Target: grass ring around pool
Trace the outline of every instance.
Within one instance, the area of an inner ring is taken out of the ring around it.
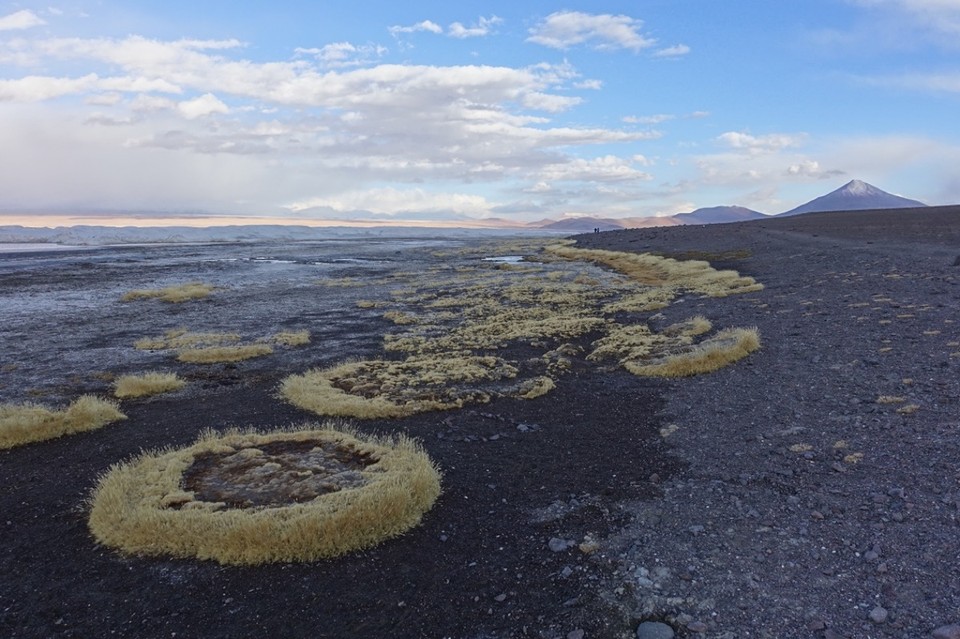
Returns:
[[[338,426],[326,425],[271,432],[235,431],[206,433],[194,444],[185,448],[148,452],[111,468],[92,491],[89,528],[99,542],[131,554],[208,558],[223,564],[253,564],[318,560],[371,546],[416,526],[440,494],[440,473],[422,448],[408,437],[378,438],[353,433]]]

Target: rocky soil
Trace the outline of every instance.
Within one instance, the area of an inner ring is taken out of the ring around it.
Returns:
[[[505,398],[467,409],[357,425],[366,432],[404,432],[419,438],[444,472],[444,494],[417,529],[373,549],[331,561],[243,568],[185,560],[127,557],[95,544],[86,528],[86,498],[98,475],[143,448],[188,444],[202,428],[232,425],[268,428],[317,418],[277,399],[279,379],[312,365],[374,354],[386,322],[355,307],[348,291],[326,301],[278,271],[259,286],[222,293],[212,308],[252,334],[309,327],[317,338],[313,346],[263,359],[186,371],[191,384],[178,394],[123,403],[130,420],[93,432],[0,452],[0,635],[12,637],[340,637],[563,638],[739,637],[959,638],[960,630],[960,280],[960,209],[940,209],[905,217],[887,213],[813,214],[787,220],[610,232],[578,237],[579,245],[703,259],[757,278],[766,290],[718,300],[687,296],[650,319],[659,327],[702,313],[718,327],[758,326],[763,349],[717,373],[683,380],[647,380],[579,362],[550,394],[532,401]],[[108,391],[95,371],[137,369],[154,363],[130,350],[132,339],[180,325],[202,330],[206,311],[184,307],[158,321],[129,306],[115,312],[84,292],[96,281],[115,300],[133,277],[81,255],[75,268],[58,260],[30,269],[0,273],[0,297],[15,323],[0,328],[5,357],[0,397],[15,400],[25,392]],[[198,278],[226,285],[233,266],[197,261]],[[67,308],[47,307],[48,289],[68,300]],[[141,272],[158,260],[134,263]]]

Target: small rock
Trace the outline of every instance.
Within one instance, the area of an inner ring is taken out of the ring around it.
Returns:
[[[637,639],[673,639],[675,635],[674,631],[669,625],[659,622],[644,621],[637,627],[636,635]]]
[[[507,597],[506,593],[502,593],[494,597],[494,600],[498,602],[502,602],[506,600]]]
[[[871,550],[863,554],[864,559],[868,562],[876,561],[879,557],[878,553]]]
[[[573,569],[569,566],[566,566],[561,570],[560,574],[563,578],[567,578],[573,573]]]
[[[826,629],[826,624],[824,620],[818,617],[810,620],[807,624],[807,629],[813,631],[817,631]]]
[[[707,624],[701,621],[694,621],[686,625],[687,629],[693,632],[698,633],[705,633],[708,629]]]
[[[582,629],[577,629],[567,633],[566,638],[569,639],[583,639],[585,635],[585,631]]]
[[[877,606],[873,608],[869,614],[869,619],[873,622],[877,624],[882,624],[886,622],[889,614],[887,610],[881,606]]]
[[[705,531],[705,527],[702,525],[693,525],[688,528],[688,531],[693,534],[697,534],[701,533]]]
[[[934,630],[932,634],[933,639],[960,639],[960,623],[942,626]]]
[[[553,552],[561,552],[566,550],[571,547],[575,543],[570,541],[554,537],[549,540],[548,545],[549,549]]]

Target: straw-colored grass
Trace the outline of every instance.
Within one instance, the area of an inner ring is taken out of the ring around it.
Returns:
[[[306,330],[292,332],[288,331],[281,331],[263,340],[285,346],[300,346],[310,343],[310,332]]]
[[[906,397],[900,396],[885,395],[881,395],[876,398],[876,403],[881,404],[891,404],[902,403],[906,401]]]
[[[552,378],[545,376],[540,376],[526,381],[521,384],[518,395],[522,399],[533,399],[545,395],[554,389],[557,386]]]
[[[126,302],[144,299],[159,299],[165,302],[174,303],[180,303],[192,300],[202,299],[208,297],[215,287],[201,282],[192,282],[168,287],[160,289],[139,289],[127,292],[121,297],[121,301]]]
[[[237,333],[190,332],[183,328],[168,330],[162,337],[148,337],[137,340],[133,345],[139,350],[156,350],[219,346],[238,342],[242,337]]]
[[[156,395],[179,390],[185,386],[186,382],[173,373],[148,372],[138,375],[125,375],[117,378],[114,384],[114,396],[120,399],[136,398]]]
[[[681,288],[712,297],[723,297],[733,294],[751,292],[762,290],[763,286],[750,277],[741,276],[736,271],[728,270],[719,271],[712,268],[708,262],[696,260],[681,261],[649,254],[640,254],[594,249],[580,249],[569,246],[554,245],[546,248],[547,252],[563,259],[593,262],[604,265],[622,273],[636,281],[649,286]]]
[[[268,355],[274,352],[272,347],[266,344],[245,344],[243,345],[183,349],[178,353],[177,360],[186,363],[206,364],[235,362]]]
[[[395,418],[429,411],[459,408],[466,404],[489,401],[490,393],[479,388],[485,382],[493,382],[516,377],[517,369],[498,358],[449,354],[438,356],[411,357],[402,361],[374,360],[351,362],[325,369],[316,369],[286,378],[281,385],[281,396],[297,406],[324,416],[352,417],[362,419]]]
[[[740,359],[760,348],[759,332],[754,328],[737,328],[724,330],[696,345],[651,361],[629,361],[624,364],[625,368],[636,375],[654,377],[683,377],[712,372]]]
[[[52,410],[43,406],[29,403],[21,404],[0,404],[0,449],[6,449],[24,444],[56,438],[65,435],[97,429],[112,422],[127,419],[114,402],[89,395],[83,395],[63,410]]]
[[[99,542],[130,554],[192,557],[227,564],[261,564],[269,562],[313,561],[376,545],[417,525],[441,492],[439,471],[417,443],[402,436],[392,439],[363,436],[329,424],[270,433],[230,431],[224,434],[207,433],[192,447],[152,452],[114,466],[101,478],[90,498],[89,528]],[[204,476],[217,481],[204,483]]]

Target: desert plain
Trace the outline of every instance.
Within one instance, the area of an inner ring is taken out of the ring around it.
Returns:
[[[81,395],[112,397],[119,377],[153,370],[176,374],[186,385],[160,395],[117,400],[126,419],[93,430],[0,450],[0,634],[12,637],[544,637],[636,637],[640,624],[654,622],[682,637],[960,637],[960,246],[960,207],[820,214],[744,223],[628,230],[577,236],[573,248],[648,254],[735,271],[763,286],[719,297],[678,285],[664,303],[618,310],[604,304],[625,291],[623,279],[602,263],[554,259],[543,248],[554,240],[427,239],[121,247],[0,254],[0,402],[63,407]],[[207,429],[287,427],[326,419],[289,402],[280,392],[289,376],[359,361],[398,359],[418,309],[435,311],[432,340],[456,333],[457,304],[434,304],[446,295],[479,298],[491,286],[526,307],[515,322],[557,305],[575,319],[574,327],[471,345],[515,373],[436,395],[450,406],[406,414],[347,420],[358,433],[416,438],[442,474],[442,493],[418,525],[373,547],[317,561],[232,565],[209,560],[123,552],[97,542],[89,527],[91,492],[104,472],[141,452],[189,445]],[[677,378],[640,375],[594,353],[615,322],[665,334],[698,316],[715,330],[756,326],[761,348],[713,372]],[[258,357],[210,363],[184,358],[172,341],[184,335],[208,335],[206,344],[255,346]],[[132,293],[191,283],[209,286],[208,294],[177,302]],[[564,286],[577,292],[576,309],[556,295]],[[278,338],[307,332],[309,341]]]

